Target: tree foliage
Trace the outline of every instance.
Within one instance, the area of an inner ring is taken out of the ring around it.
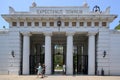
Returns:
[[[120,30],[120,23],[119,25],[115,27],[115,30]]]

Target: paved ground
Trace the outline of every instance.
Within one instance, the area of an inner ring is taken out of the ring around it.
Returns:
[[[0,75],[0,80],[120,80],[120,76],[57,76],[55,75],[51,76],[53,75],[47,76],[44,78],[37,77],[36,75],[29,76],[27,75],[28,76],[22,75],[23,76],[11,75]]]

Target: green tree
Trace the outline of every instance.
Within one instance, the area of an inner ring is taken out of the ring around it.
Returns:
[[[118,24],[115,28],[115,30],[120,30],[120,22],[119,20],[119,26]]]

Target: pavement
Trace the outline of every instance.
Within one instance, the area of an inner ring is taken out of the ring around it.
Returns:
[[[39,77],[38,77],[35,75],[0,75],[0,80],[120,80],[120,76],[83,76],[79,75],[75,76],[71,76],[59,75],[49,75],[43,78]]]

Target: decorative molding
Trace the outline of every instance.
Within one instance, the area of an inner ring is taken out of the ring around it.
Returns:
[[[44,32],[44,35],[47,36],[52,36],[52,32],[47,31],[49,32]]]
[[[120,34],[120,30],[110,30],[110,33],[115,34]]]
[[[20,32],[25,36],[30,36],[33,35],[29,32]]]
[[[0,34],[4,34],[9,32],[9,29],[0,29]]]
[[[98,32],[99,31],[88,31],[88,36],[95,36]]]
[[[72,31],[70,32],[71,31],[65,33],[67,34],[66,35],[68,36],[72,36],[76,33]]]

